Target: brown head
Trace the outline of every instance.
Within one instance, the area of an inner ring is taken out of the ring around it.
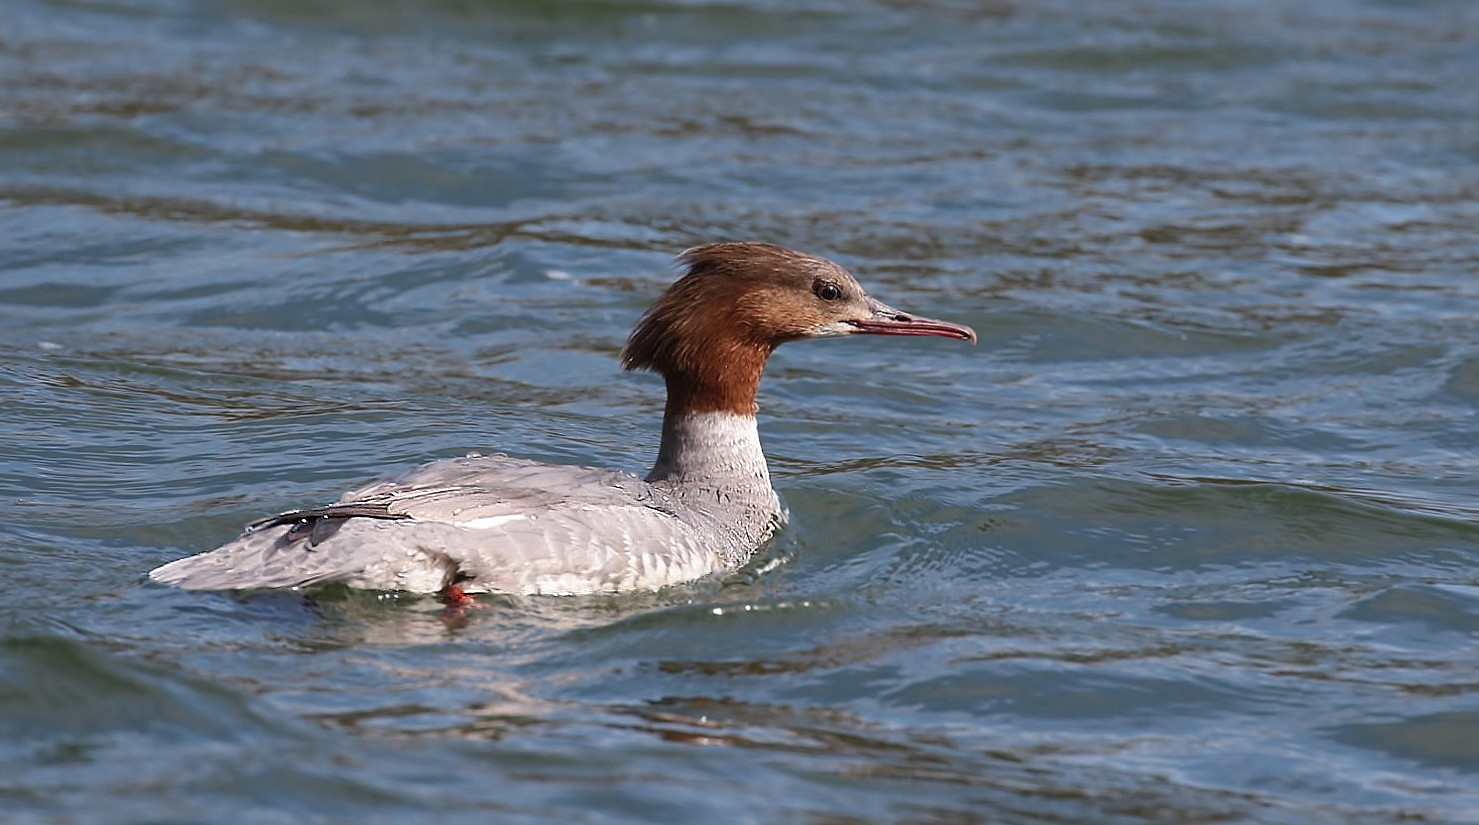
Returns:
[[[751,416],[755,409],[755,396],[765,363],[776,346],[791,340],[859,334],[879,334],[951,337],[975,342],[977,336],[969,327],[910,315],[893,309],[869,297],[848,271],[828,260],[768,244],[747,242],[706,244],[684,251],[677,260],[686,273],[659,298],[634,329],[621,356],[624,369],[649,369],[664,375],[668,384],[668,413],[722,411]]]

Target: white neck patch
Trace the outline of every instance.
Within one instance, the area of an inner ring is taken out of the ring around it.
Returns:
[[[664,420],[661,449],[648,479],[652,481],[669,479],[696,482],[708,480],[759,480],[769,487],[769,476],[766,461],[759,439],[756,417],[725,412],[709,412],[669,417]]]

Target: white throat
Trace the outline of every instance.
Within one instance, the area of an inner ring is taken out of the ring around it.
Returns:
[[[693,484],[716,481],[723,482],[759,483],[769,490],[770,480],[766,461],[759,439],[756,417],[725,412],[665,416],[659,455],[647,478],[649,482],[666,481]]]

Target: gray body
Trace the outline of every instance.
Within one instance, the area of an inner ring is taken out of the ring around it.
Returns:
[[[666,421],[659,459],[646,480],[610,470],[546,464],[503,456],[479,456],[436,461],[401,476],[347,493],[334,505],[287,513],[262,521],[222,548],[161,566],[149,574],[156,581],[191,589],[283,588],[335,582],[366,589],[437,592],[455,584],[467,591],[524,594],[574,594],[652,589],[738,568],[774,533],[784,516],[770,481],[753,416],[706,412]]]

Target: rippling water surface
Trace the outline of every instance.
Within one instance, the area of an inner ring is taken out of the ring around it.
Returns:
[[[1466,2],[627,2],[269,0],[11,0],[0,33],[0,690],[0,806],[7,822],[255,821],[776,822],[852,823],[1479,822],[1479,11]],[[762,392],[762,433],[793,524],[754,567],[725,580],[613,599],[490,599],[458,618],[431,599],[345,592],[243,596],[174,592],[143,580],[151,566],[222,543],[255,516],[327,499],[374,476],[471,449],[643,471],[656,445],[661,382],[617,370],[624,333],[667,282],[676,250],[720,239],[763,239],[837,257],[885,301],[976,326],[981,344],[873,339],[791,345],[777,353]]]

